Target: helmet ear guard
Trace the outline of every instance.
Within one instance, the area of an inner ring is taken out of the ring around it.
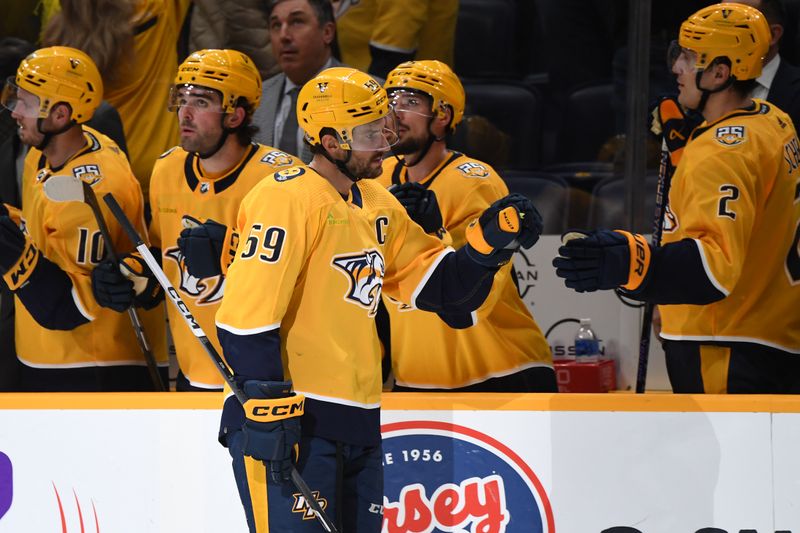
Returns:
[[[16,96],[17,91],[22,90],[29,92],[38,98],[40,104],[35,116],[41,119],[47,118],[51,110],[58,104],[67,104],[71,109],[71,118],[74,123],[81,124],[89,121],[102,100],[103,94],[103,82],[95,63],[88,55],[77,49],[61,46],[55,46],[37,50],[24,59],[17,70],[14,80],[7,83],[3,98],[4,102]]]
[[[768,23],[762,13],[756,9],[742,4],[728,3],[709,6],[698,11],[690,17],[681,25],[678,42],[681,47],[694,51],[697,55],[695,69],[704,70],[712,64],[715,59],[725,57],[731,62],[731,75],[738,80],[754,79],[760,76],[764,58],[768,52],[771,35]]]

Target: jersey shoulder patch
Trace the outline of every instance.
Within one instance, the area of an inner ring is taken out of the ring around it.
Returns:
[[[297,166],[283,169],[274,173],[273,177],[276,182],[285,182],[293,179],[305,174],[306,170],[302,167]]]
[[[720,126],[716,128],[714,136],[715,140],[720,144],[724,146],[736,146],[746,141],[746,131],[744,126],[733,125]]]
[[[488,166],[480,162],[468,160],[456,165],[456,169],[464,176],[468,178],[475,178],[482,179],[487,178],[492,174]]]
[[[274,149],[265,154],[260,160],[261,162],[269,164],[276,167],[281,167],[295,165],[295,159],[290,155],[280,150]]]

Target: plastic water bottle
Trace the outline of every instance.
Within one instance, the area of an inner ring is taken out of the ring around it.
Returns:
[[[588,318],[582,318],[580,321],[580,326],[575,336],[574,344],[575,352],[575,360],[577,363],[586,362],[597,362],[599,357],[599,342],[597,336],[591,327],[591,320]]]

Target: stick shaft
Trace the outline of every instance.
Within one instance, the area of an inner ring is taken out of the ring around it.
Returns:
[[[242,405],[247,401],[247,397],[235,381],[233,375],[200,326],[174,287],[170,282],[154,257],[134,228],[111,193],[107,193],[103,198],[110,209],[132,241],[161,286],[186,322],[192,332],[198,339],[233,393]],[[292,465],[291,476],[292,482],[301,493],[323,528],[330,533],[339,533],[334,524],[326,514],[297,470]]]
[[[126,311],[132,324],[137,342],[143,354],[151,381],[156,391],[166,391],[166,388],[161,378],[155,358],[145,334],[144,328],[134,308],[130,306]],[[88,183],[81,181],[83,189],[85,202],[88,204],[93,213],[104,241],[107,254],[115,263],[119,263],[119,257],[115,249],[111,239],[109,230],[101,211],[94,191]]]

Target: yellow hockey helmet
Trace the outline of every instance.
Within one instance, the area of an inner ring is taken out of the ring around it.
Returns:
[[[236,108],[238,99],[243,98],[252,106],[251,113],[259,106],[262,93],[262,80],[260,74],[253,61],[245,54],[236,50],[222,49],[205,49],[191,53],[184,62],[179,66],[170,100],[169,108],[173,110],[179,107],[176,103],[177,92],[175,88],[190,85],[216,90],[221,94],[222,100],[221,105],[223,114],[231,112]]]
[[[72,108],[72,120],[79,124],[87,122],[100,104],[103,96],[103,85],[101,76],[93,60],[85,53],[77,49],[61,46],[55,46],[37,50],[23,60],[18,68],[14,82],[17,88],[22,89],[38,97],[39,101],[38,118],[46,118],[53,107],[59,103],[66,103]]]
[[[465,91],[459,79],[448,65],[436,60],[407,61],[399,65],[388,74],[384,87],[389,92],[400,89],[409,89],[418,91],[428,95],[432,98],[432,104],[431,111],[441,118],[444,114],[444,107],[449,106],[452,110],[452,120],[450,124],[451,132],[461,122],[465,107]]]
[[[696,69],[705,69],[716,57],[727,57],[731,62],[732,75],[739,80],[755,79],[761,74],[763,61],[767,53],[771,38],[771,34],[768,23],[761,12],[750,6],[734,3],[720,3],[703,8],[688,18],[681,26],[679,36],[680,47],[694,51],[697,55]]]
[[[340,136],[340,147],[347,150],[354,149],[362,149],[354,132],[355,128],[389,117],[391,112],[386,92],[379,83],[367,74],[352,68],[342,67],[333,67],[323,71],[304,85],[298,94],[297,103],[298,124],[303,129],[307,142],[312,145],[320,143],[321,137],[320,132],[325,128],[332,128]],[[365,142],[365,149],[373,149]]]

